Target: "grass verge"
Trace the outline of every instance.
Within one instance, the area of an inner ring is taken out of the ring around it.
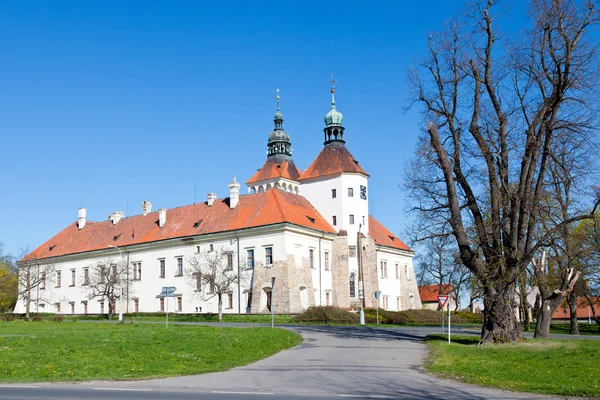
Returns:
[[[226,328],[207,326],[190,326],[172,325],[167,329],[161,325],[108,324],[12,321],[0,323],[0,383],[22,382],[101,380],[129,380],[188,375],[227,370],[234,367],[248,364],[267,357],[281,350],[297,345],[302,340],[300,336],[286,330],[265,328]]]
[[[427,370],[440,376],[474,384],[510,390],[569,396],[600,397],[600,382],[598,378],[598,360],[600,356],[600,341],[584,340],[531,340],[521,343],[477,346],[478,338],[466,336],[453,336],[453,342],[450,346],[442,335],[436,335],[428,338],[427,342],[430,352],[426,365]]]

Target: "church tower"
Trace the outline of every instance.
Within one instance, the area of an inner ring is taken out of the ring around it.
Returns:
[[[304,171],[299,180],[302,185],[302,193],[320,212],[336,230],[345,230],[350,238],[355,238],[359,230],[365,235],[369,233],[368,202],[368,174],[353,157],[346,147],[345,132],[342,113],[337,110],[335,100],[335,81],[331,81],[331,108],[325,117],[324,140],[324,146],[320,153],[308,168]]]
[[[264,165],[246,182],[249,193],[261,193],[274,187],[282,190],[297,194],[299,190],[298,178],[300,177],[300,172],[293,162],[290,136],[283,130],[283,116],[280,110],[280,102],[279,89],[277,89],[277,108],[274,118],[274,130],[269,136],[267,144],[267,159]]]

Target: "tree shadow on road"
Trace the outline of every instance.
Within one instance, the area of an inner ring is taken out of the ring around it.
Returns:
[[[350,339],[379,340],[390,341],[403,340],[422,343],[427,335],[426,333],[421,334],[417,333],[403,332],[395,330],[367,327],[339,326],[301,326],[295,325],[286,327],[298,333],[309,332],[323,333],[341,338]]]

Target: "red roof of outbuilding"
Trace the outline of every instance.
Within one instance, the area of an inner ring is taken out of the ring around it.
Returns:
[[[369,234],[375,241],[378,245],[390,247],[408,251],[412,251],[407,245],[394,235],[378,221],[372,216],[369,216]]]
[[[269,157],[261,169],[256,172],[246,183],[249,184],[260,181],[276,178],[285,178],[296,181],[300,178],[301,173],[292,160],[286,161],[279,163],[272,157]]]
[[[441,292],[440,294],[440,285],[433,285],[419,286],[419,291],[420,297],[422,302],[438,302],[437,295],[448,295],[453,289],[453,284],[443,284]]]
[[[313,163],[300,175],[300,180],[313,178],[346,172],[353,173],[360,173],[369,176],[363,168],[358,163],[344,145],[325,145]]]
[[[577,304],[577,309],[576,313],[578,319],[586,319],[589,317],[593,318],[593,314],[588,302],[583,298],[579,298]],[[566,319],[570,317],[570,311],[568,305],[563,304],[557,308],[552,315],[552,319]],[[600,317],[600,297],[592,297],[592,302],[596,315]]]
[[[119,247],[183,237],[236,230],[282,223],[289,223],[321,231],[335,234],[336,232],[312,205],[302,196],[274,189],[265,192],[241,196],[238,204],[233,210],[229,206],[229,198],[216,200],[212,206],[202,203],[173,208],[166,211],[166,224],[160,229],[158,225],[158,212],[124,218],[114,226],[111,221],[97,222],[87,222],[82,230],[78,229],[77,223],[73,223],[28,255],[24,259],[39,259],[104,249],[111,245]]]

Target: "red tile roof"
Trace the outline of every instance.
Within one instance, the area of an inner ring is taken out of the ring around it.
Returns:
[[[407,245],[394,235],[378,221],[372,216],[369,216],[369,234],[375,241],[378,245],[390,247],[408,251],[412,251]]]
[[[160,229],[158,225],[158,212],[124,218],[114,226],[111,221],[97,222],[87,222],[82,230],[78,230],[77,223],[73,223],[25,257],[25,259],[39,259],[104,249],[109,245],[122,247],[137,244],[218,232],[223,232],[282,223],[289,223],[333,234],[337,233],[312,205],[304,197],[276,189],[271,189],[265,192],[241,196],[238,204],[233,210],[229,206],[229,198],[216,200],[212,206],[201,203],[166,210],[166,224]]]
[[[248,184],[269,179],[278,178],[285,178],[296,181],[300,178],[301,172],[294,164],[293,160],[285,161],[281,163],[277,163],[273,157],[269,157],[261,169],[256,172],[246,183]]]
[[[344,145],[326,145],[314,161],[301,175],[300,180],[313,178],[346,172],[355,173],[360,173],[369,176],[363,168],[358,163]]]
[[[444,284],[440,293],[440,289],[439,285],[435,285],[419,286],[419,291],[420,297],[422,302],[438,302],[437,297],[439,295],[446,295],[450,293],[453,289],[453,284]]]
[[[591,309],[589,309],[589,304],[586,299],[580,298],[578,301],[577,311],[576,313],[578,319],[587,319],[589,315],[593,320],[593,315]],[[570,318],[570,313],[568,305],[563,304],[556,309],[552,315],[552,319],[566,319]],[[592,303],[597,316],[600,316],[600,297],[592,297]]]

